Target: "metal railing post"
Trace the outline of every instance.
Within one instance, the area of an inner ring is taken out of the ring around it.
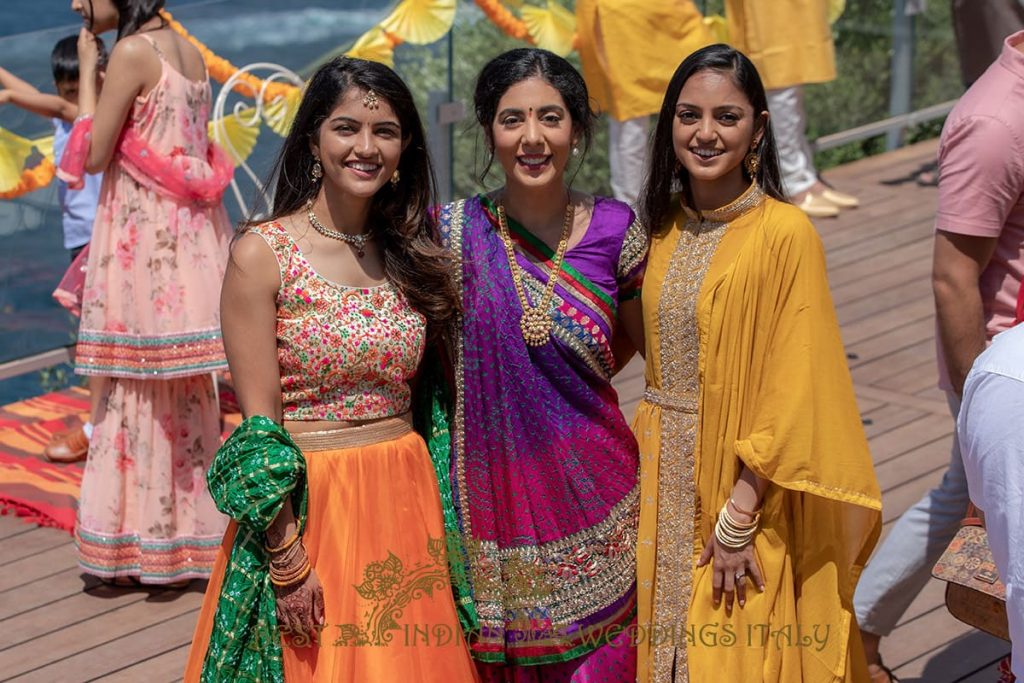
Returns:
[[[891,118],[909,113],[912,105],[914,34],[915,17],[908,11],[908,0],[894,0],[892,24],[892,47],[890,97],[889,112]],[[904,129],[899,128],[888,131],[886,141],[886,150],[893,150],[903,145]]]

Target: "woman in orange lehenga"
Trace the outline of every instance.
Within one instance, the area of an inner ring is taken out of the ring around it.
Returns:
[[[447,260],[431,239],[432,179],[422,127],[410,91],[392,70],[375,63],[339,57],[320,69],[310,82],[278,161],[275,201],[270,220],[248,226],[234,246],[223,289],[222,310],[227,355],[246,419],[218,453],[208,479],[217,506],[233,518],[203,606],[185,677],[189,681],[428,681],[462,683],[476,680],[449,585],[439,487],[425,442],[410,426],[410,380],[418,369],[428,337],[456,314],[457,306]]]

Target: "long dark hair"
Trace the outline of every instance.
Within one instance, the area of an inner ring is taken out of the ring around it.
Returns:
[[[138,32],[140,27],[159,13],[165,7],[165,0],[111,0],[119,13],[117,40],[125,38]],[[166,23],[161,16],[161,29]]]
[[[138,32],[140,27],[159,13],[165,7],[165,0],[111,0],[118,13],[118,30],[115,42]],[[92,30],[92,18],[94,14],[93,0],[88,0],[89,8],[89,29]],[[166,25],[166,21],[161,17],[161,28]]]
[[[686,82],[695,74],[708,69],[730,74],[738,88],[743,92],[753,107],[755,115],[768,110],[766,93],[759,75],[752,62],[741,52],[725,44],[715,44],[698,50],[691,54],[679,65],[668,86],[656,126],[651,152],[648,174],[641,194],[639,211],[645,225],[654,233],[663,229],[671,211],[670,206],[672,192],[680,190],[687,202],[692,204],[692,195],[687,171],[678,163],[673,144],[673,125],[678,97]],[[765,194],[781,201],[787,201],[782,182],[777,150],[770,118],[765,126],[757,151],[758,165],[755,180]]]
[[[426,138],[412,94],[398,75],[385,65],[360,59],[337,57],[320,68],[311,79],[270,175],[276,182],[273,204],[269,217],[252,217],[245,227],[297,213],[317,196],[321,184],[310,176],[314,158],[309,144],[317,140],[321,125],[349,89],[371,90],[390,105],[397,115],[406,146],[401,155],[398,168],[400,182],[395,185],[389,182],[375,194],[370,205],[369,224],[375,227],[381,240],[386,275],[406,296],[414,308],[427,317],[433,335],[460,310],[452,276],[452,262],[434,240],[436,226],[429,207],[435,204],[435,180],[426,145]]]
[[[474,96],[475,117],[483,129],[489,154],[487,163],[480,178],[481,182],[486,178],[493,163],[494,145],[492,126],[500,99],[512,86],[530,78],[539,77],[559,92],[568,109],[574,129],[579,133],[583,146],[579,160],[583,159],[591,144],[595,118],[584,79],[567,60],[549,51],[537,48],[518,48],[506,52],[494,58],[483,67],[477,79]]]

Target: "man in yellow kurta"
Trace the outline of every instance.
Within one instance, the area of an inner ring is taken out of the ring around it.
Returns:
[[[643,683],[765,683],[863,681],[868,676],[851,603],[857,579],[881,531],[881,497],[864,435],[829,290],[822,244],[809,220],[797,208],[766,196],[755,185],[729,206],[699,215],[679,209],[668,225],[655,229],[643,289],[647,387],[634,424],[641,455],[641,512],[638,539],[638,682]],[[729,611],[712,603],[713,564],[696,564],[743,468],[769,483],[761,505],[760,526],[753,542],[765,590],[748,589],[745,606]]]
[[[699,11],[691,0],[578,0],[576,7],[579,52],[588,89],[602,111],[609,115],[609,157],[612,189],[616,198],[635,205],[646,168],[649,116],[660,111],[668,82],[679,63],[692,52],[714,42]]]
[[[836,0],[726,0],[726,17],[731,45],[748,56],[755,65],[766,89],[786,192],[811,217],[835,217],[840,209],[857,207],[858,200],[824,185],[819,179],[813,160],[813,153],[806,136],[806,117],[803,105],[803,85],[828,82],[836,78],[834,46],[830,23],[830,11],[835,11]]]

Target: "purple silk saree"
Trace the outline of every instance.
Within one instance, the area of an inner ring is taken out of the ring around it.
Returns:
[[[646,251],[646,236],[626,204],[597,197],[591,224],[581,242],[567,252],[555,291],[552,340],[540,347],[527,347],[519,329],[520,307],[491,202],[482,196],[444,206],[439,217],[443,241],[457,257],[464,314],[454,351],[456,402],[452,438],[452,486],[479,626],[470,639],[473,654],[481,663],[485,680],[614,681],[635,679],[635,654],[624,630],[635,616],[635,551],[638,517],[638,449],[610,381],[614,363],[611,347],[619,302],[638,295]],[[552,250],[508,217],[527,294],[535,302],[550,274]]]

